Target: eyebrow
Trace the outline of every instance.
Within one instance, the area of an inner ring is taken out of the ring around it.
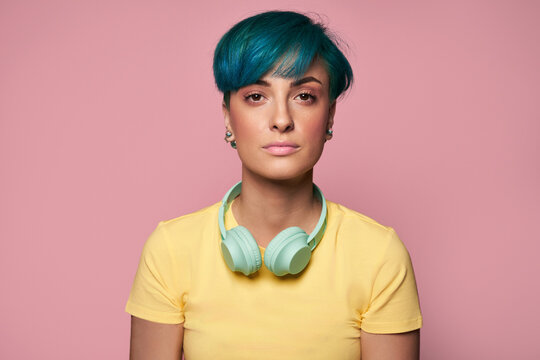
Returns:
[[[310,76],[294,81],[290,86],[291,88],[294,87],[310,82],[316,82],[322,85],[322,82],[316,78],[312,76]],[[269,82],[268,82],[264,80],[260,79],[255,82],[255,84],[267,87],[271,86]]]
[[[316,82],[322,85],[322,82],[316,78],[312,76],[308,76],[308,77],[303,78],[291,83],[290,87],[294,87],[299,86],[306,83],[311,82]]]
[[[270,87],[270,83],[264,80],[259,79],[259,80],[256,81],[255,84],[263,86]]]

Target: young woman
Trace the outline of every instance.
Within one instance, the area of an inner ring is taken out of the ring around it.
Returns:
[[[331,139],[337,98],[350,87],[353,77],[349,63],[323,27],[302,14],[276,11],[259,14],[241,21],[224,35],[214,53],[214,73],[218,88],[224,93],[223,110],[226,130],[225,138],[237,152],[242,163],[241,183],[232,187],[222,201],[194,213],[160,223],[146,243],[126,309],[132,315],[131,359],[179,359],[182,349],[187,360],[210,359],[419,359],[419,332],[422,322],[413,270],[407,251],[393,229],[336,203],[325,200],[321,190],[313,184],[313,168],[320,157],[326,141]]]

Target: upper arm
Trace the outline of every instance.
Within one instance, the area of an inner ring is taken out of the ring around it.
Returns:
[[[177,324],[163,324],[145,320],[132,315],[131,320],[130,359],[131,360],[161,359],[166,360],[180,360],[183,340],[183,331],[184,333],[183,323]]]
[[[395,334],[375,334],[361,331],[361,344],[362,360],[419,360],[420,330],[418,329],[413,331]]]
[[[144,246],[128,300],[126,306],[126,311],[133,316],[158,323],[169,324],[178,324],[184,322],[184,308],[190,285],[190,263],[188,253],[183,249],[179,248],[178,242],[172,243],[163,223],[160,223],[149,237]]]
[[[361,329],[372,334],[401,334],[422,327],[422,320],[415,277],[410,257],[406,248],[393,229],[388,234],[386,248],[380,256],[380,262],[373,264],[373,275],[370,286],[367,291],[372,292],[368,303],[363,303],[359,311],[360,315],[359,322]]]

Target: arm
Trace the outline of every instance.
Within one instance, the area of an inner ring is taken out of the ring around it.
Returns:
[[[361,331],[362,360],[419,360],[420,356],[419,357],[420,330],[415,330],[410,332],[395,334],[375,334]]]
[[[183,323],[177,324],[163,324],[145,320],[132,316],[131,321],[130,359],[131,360],[161,359],[166,360],[179,360],[181,356],[183,337]]]

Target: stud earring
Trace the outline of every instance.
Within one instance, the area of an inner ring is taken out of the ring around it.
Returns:
[[[233,149],[236,149],[237,147],[236,142],[234,139],[230,144]]]
[[[326,132],[326,134],[332,136],[333,134],[333,130],[332,129],[328,129]]]
[[[232,134],[230,131],[227,131],[225,135],[226,135],[227,138],[233,135]]]

